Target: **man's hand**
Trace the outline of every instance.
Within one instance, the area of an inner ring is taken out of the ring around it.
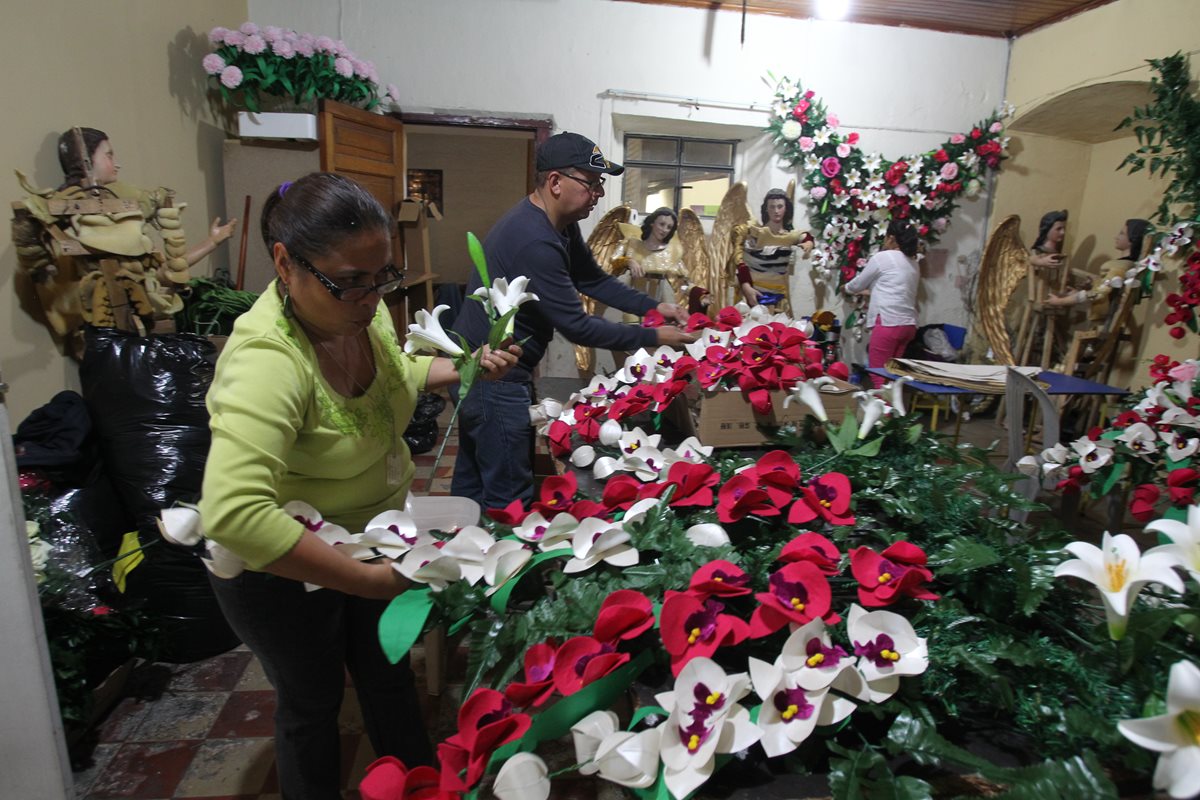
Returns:
[[[519,357],[523,352],[521,346],[514,344],[510,344],[497,350],[492,350],[486,344],[481,347],[482,353],[481,366],[484,371],[481,377],[485,380],[500,380],[517,362]]]
[[[674,347],[680,347],[695,341],[700,337],[700,331],[688,332],[681,328],[670,326],[663,326],[656,329],[658,345],[664,345]]]
[[[664,302],[659,304],[655,309],[668,321],[672,321],[678,325],[686,325],[689,317],[687,309],[677,304]]]

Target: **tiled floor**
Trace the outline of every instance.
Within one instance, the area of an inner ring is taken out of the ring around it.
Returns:
[[[129,694],[157,695],[155,699],[122,698],[95,731],[90,765],[75,774],[77,794],[81,800],[194,798],[260,800],[279,797],[272,748],[274,696],[255,658],[242,648],[191,665],[149,665],[136,674]],[[358,798],[355,787],[374,755],[364,733],[355,693],[347,692],[340,721],[347,798]],[[423,653],[419,645],[412,653],[434,743],[453,732],[455,712],[461,700],[462,686],[457,682],[453,657],[448,671],[450,684],[440,696],[427,695],[424,685]],[[452,434],[434,476],[436,451],[416,457],[415,494],[448,495],[458,437]],[[963,425],[962,440],[986,446],[1004,435],[991,419],[979,419]],[[610,794],[589,780],[565,783],[555,780],[555,798],[593,798]],[[443,431],[451,416],[449,406],[440,419]],[[948,421],[940,429],[953,432],[953,421]],[[571,763],[569,752],[563,754],[563,764]],[[146,682],[160,684],[146,692]]]

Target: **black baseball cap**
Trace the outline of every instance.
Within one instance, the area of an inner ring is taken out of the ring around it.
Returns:
[[[577,133],[564,132],[552,136],[542,143],[537,152],[537,171],[541,172],[550,170],[572,168],[588,171],[606,173],[614,176],[623,173],[624,167],[608,160],[601,152],[598,146],[589,139]]]

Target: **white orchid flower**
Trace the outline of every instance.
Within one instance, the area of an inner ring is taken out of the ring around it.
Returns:
[[[1134,408],[1139,414],[1143,414],[1151,408],[1158,406],[1169,410],[1179,408],[1167,390],[1168,381],[1161,381],[1145,389],[1145,396]]]
[[[777,663],[795,679],[797,685],[807,690],[827,689],[845,666],[854,666],[854,657],[839,646],[834,646],[822,618],[816,618],[793,631],[785,642]]]
[[[624,731],[618,731],[608,736],[600,743],[595,755],[595,763],[599,776],[608,781],[632,788],[647,788],[655,783],[658,777],[661,740],[660,730],[656,728],[635,733]]]
[[[370,559],[381,555],[394,559],[398,559],[414,547],[433,544],[438,540],[427,532],[419,532],[411,515],[405,512],[390,510],[378,515],[367,523],[366,530],[351,542],[338,547],[344,552],[357,559]]]
[[[650,383],[654,381],[656,373],[655,360],[653,356],[643,348],[638,350],[627,357],[621,369],[617,372],[616,377],[622,382],[628,384]]]
[[[471,525],[463,528],[441,548],[445,555],[452,557],[458,564],[463,578],[473,585],[479,582],[484,576],[484,559],[487,553],[497,542],[485,529]]]
[[[1184,247],[1192,241],[1191,236],[1191,230],[1187,223],[1180,223],[1163,239],[1162,246],[1164,251],[1169,255],[1175,255],[1179,249]]]
[[[917,636],[907,619],[893,612],[879,610],[868,612],[856,603],[850,610],[847,621],[847,631],[856,653],[860,657],[857,666],[867,684],[870,701],[879,703],[892,696],[899,687],[899,677],[919,675],[928,667],[928,651],[925,639]]]
[[[624,456],[620,459],[621,467],[624,471],[631,472],[638,478],[644,482],[656,481],[667,468],[666,460],[663,454],[654,447],[646,446],[638,449],[636,453]]]
[[[500,768],[493,783],[492,792],[498,800],[546,800],[550,797],[551,785],[548,769],[544,761],[536,754],[525,752],[510,757]]]
[[[1113,454],[1113,446],[1110,441],[1101,439],[1094,441],[1086,437],[1073,441],[1071,446],[1078,457],[1079,464],[1085,473],[1090,474],[1095,472],[1111,462]]]
[[[618,378],[595,375],[583,390],[572,396],[572,401],[579,397],[589,403],[602,403],[607,404],[613,399],[613,395],[620,385]]]
[[[533,554],[522,542],[507,539],[496,542],[487,552],[483,561],[483,579],[490,588],[485,592],[486,597],[492,595],[520,572],[529,563]]]
[[[716,346],[727,347],[733,336],[732,331],[721,331],[711,328],[706,328],[700,334],[696,341],[690,343],[685,346],[686,351],[698,361],[703,361],[707,353],[708,348]]]
[[[702,463],[706,458],[711,457],[714,447],[701,444],[695,436],[689,436],[674,448],[664,451],[664,455],[671,453],[675,461],[681,460],[693,463]]]
[[[623,431],[616,442],[611,443],[618,446],[623,456],[637,456],[642,449],[657,449],[661,440],[661,434],[648,435],[638,426],[629,431]]]
[[[231,579],[241,574],[245,569],[246,565],[243,559],[233,553],[219,543],[209,539],[206,543],[206,555],[201,557],[201,561],[210,572],[220,578]]]
[[[1118,729],[1127,739],[1144,748],[1161,753],[1152,779],[1154,788],[1167,790],[1172,798],[1190,798],[1200,794],[1200,668],[1188,661],[1180,661],[1171,666],[1168,680],[1167,697],[1167,713],[1159,716],[1118,721]]]
[[[579,772],[584,775],[594,774],[600,768],[594,760],[597,750],[604,739],[619,730],[619,719],[614,711],[603,709],[591,713],[581,719],[570,728],[576,755],[576,763],[581,765]]]
[[[1155,547],[1146,554],[1163,552],[1174,558],[1176,564],[1183,567],[1191,576],[1200,585],[1200,505],[1192,505],[1187,510],[1187,522],[1167,519],[1159,519],[1146,525],[1145,530],[1162,534],[1171,540],[1171,544]]]
[[[659,506],[661,501],[657,498],[645,498],[636,502],[626,511],[622,517],[622,526],[629,524],[642,521],[649,512]]]
[[[728,676],[712,659],[697,657],[688,662],[677,677],[673,691],[658,695],[656,699],[661,707],[669,711],[669,718],[658,729],[661,733],[660,746],[666,784],[672,795],[681,800],[702,785],[712,773],[717,753],[733,753],[747,748],[761,737],[762,731],[751,722],[749,712],[737,702],[749,692],[749,678],[744,672]]]
[[[552,398],[544,398],[536,404],[530,407],[530,422],[531,426],[540,426],[560,418],[564,410],[564,405],[559,401]]]
[[[652,354],[653,361],[656,371],[656,382],[660,382],[670,377],[674,370],[676,362],[683,356],[683,352],[669,346],[661,345]]]
[[[572,549],[574,557],[568,560],[562,569],[564,573],[571,574],[588,570],[602,561],[616,567],[628,567],[637,564],[639,559],[639,552],[630,543],[630,536],[620,524],[594,518],[589,518],[579,523],[572,537]]]
[[[538,539],[526,539],[537,544],[540,550],[545,551],[570,548],[572,538],[579,524],[578,520],[569,513],[557,514],[548,524],[541,520],[544,526]],[[538,519],[542,515],[538,514]],[[521,538],[525,538],[518,533]]]
[[[198,510],[195,506],[188,504],[181,504],[177,506],[162,510],[156,522],[161,535],[170,542],[182,546],[191,547],[199,543],[204,537],[204,531]]]
[[[1163,431],[1159,433],[1160,440],[1164,443],[1166,455],[1173,461],[1181,461],[1194,455],[1200,447],[1200,438],[1194,435],[1190,436],[1181,430]]]
[[[593,474],[596,479],[601,480],[605,480],[624,468],[622,461],[612,457],[604,456],[595,461],[593,468]]]
[[[1161,583],[1179,593],[1183,593],[1183,583],[1173,568],[1177,559],[1169,552],[1161,552],[1158,547],[1142,555],[1133,539],[1124,533],[1113,537],[1107,530],[1102,537],[1101,547],[1078,541],[1069,544],[1064,548],[1076,558],[1059,563],[1054,572],[1055,577],[1070,576],[1082,579],[1093,584],[1099,589],[1106,612],[1110,636],[1114,641],[1122,638],[1125,632],[1129,611],[1136,596],[1143,586],[1151,582]]]
[[[785,409],[793,400],[797,400],[809,408],[814,416],[821,422],[828,422],[828,416],[820,394],[820,386],[834,384],[833,379],[827,376],[823,376],[810,380],[800,381],[790,389],[783,402]]]
[[[1139,456],[1146,458],[1157,454],[1157,444],[1158,438],[1154,429],[1144,422],[1136,422],[1126,427],[1114,440],[1124,443],[1130,451]]]
[[[325,542],[331,545],[352,542],[356,539],[344,527],[325,521],[319,511],[310,505],[302,501],[294,500],[285,504],[283,508],[284,512],[304,525],[307,530],[314,533]]]
[[[526,302],[539,300],[536,294],[525,291],[529,282],[529,277],[521,275],[517,277],[510,283],[507,278],[495,278],[490,289],[482,286],[473,293],[489,301],[492,309],[497,317],[501,317]]]
[[[543,542],[551,523],[547,521],[539,511],[533,511],[523,519],[521,523],[513,528],[513,532],[520,540],[534,544],[539,545]],[[560,517],[570,515],[559,515]]]
[[[866,392],[858,392],[854,394],[858,400],[863,412],[857,436],[858,440],[865,439],[890,407],[884,401]]]
[[[1200,416],[1194,415],[1190,411],[1180,407],[1171,407],[1164,411],[1160,419],[1160,424],[1171,425],[1178,427],[1185,427],[1193,429],[1200,429]]]
[[[393,562],[392,567],[412,582],[428,585],[433,592],[441,592],[451,583],[459,580],[462,574],[457,561],[451,556],[444,553],[442,549],[432,545],[424,545],[409,551],[400,562]]]
[[[573,466],[580,468],[584,468],[592,464],[596,457],[594,446],[588,445],[581,445],[572,451],[569,459]]]
[[[830,692],[831,688],[865,699],[866,690],[862,675],[847,661],[835,673],[829,685],[808,690],[799,685],[794,674],[784,669],[778,661],[773,665],[755,658],[749,658],[750,674],[756,694],[763,699],[757,722],[762,732],[760,743],[767,755],[773,758],[791,752],[811,735],[817,725],[833,725],[849,716],[858,707],[854,701]]]
[[[418,310],[415,315],[416,323],[410,324],[404,347],[405,353],[411,353],[430,350],[442,352],[453,358],[464,354],[463,350],[445,331],[440,323],[439,316],[449,308],[448,304],[435,306],[432,313],[424,309]]]
[[[731,541],[726,531],[721,525],[714,523],[699,523],[688,528],[685,532],[685,537],[694,545],[700,547],[718,547],[728,545]]]
[[[1025,475],[1033,477],[1035,476],[1039,477],[1042,469],[1042,461],[1040,457],[1036,455],[1027,455],[1018,460],[1015,465],[1018,472]]]

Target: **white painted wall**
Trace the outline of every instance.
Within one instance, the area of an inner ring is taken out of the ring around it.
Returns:
[[[929,149],[989,114],[1002,100],[1008,48],[1004,40],[907,29],[749,15],[746,20],[746,44],[740,44],[740,14],[605,0],[441,0],[437,3],[366,0],[297,4],[289,0],[248,0],[251,20],[341,38],[361,57],[375,61],[383,81],[398,84],[405,110],[465,110],[522,115],[552,115],[558,130],[574,130],[595,139],[610,157],[620,161],[622,133],[679,128],[680,133],[728,135],[708,126],[735,126],[740,139],[737,178],[748,181],[752,199],[789,180],[761,131],[774,90],[763,81],[767,71],[804,81],[840,116],[844,128],[861,131],[862,146],[891,158]],[[945,268],[925,281],[923,320],[964,323],[960,293],[955,284],[963,268],[959,260],[975,261],[982,238],[986,200],[967,205],[943,241]],[[605,97],[609,89],[700,99],[699,105]],[[570,354],[556,348],[542,368],[546,374],[570,374]],[[794,309],[816,306],[806,274],[793,289]],[[593,218],[621,199],[618,180]],[[720,101],[743,109],[714,106],[703,101]]]

